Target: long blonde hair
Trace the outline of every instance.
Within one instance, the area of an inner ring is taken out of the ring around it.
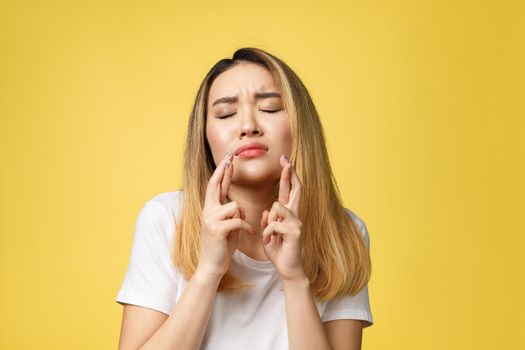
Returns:
[[[177,224],[172,255],[173,261],[188,281],[195,271],[199,261],[201,218],[207,184],[216,167],[205,135],[208,94],[214,79],[225,71],[242,62],[259,64],[270,71],[280,91],[290,122],[292,137],[292,150],[289,161],[294,165],[303,187],[299,218],[302,223],[303,247],[302,253],[305,272],[309,278],[314,295],[321,300],[327,300],[344,295],[355,295],[369,282],[371,271],[371,262],[366,243],[356,222],[345,212],[340,196],[338,187],[330,166],[323,129],[318,114],[308,91],[294,71],[284,61],[261,49],[248,47],[236,50],[232,59],[226,58],[219,61],[212,67],[200,85],[190,116],[184,154],[182,211]],[[250,286],[235,276],[230,267],[219,284],[218,291],[230,294],[235,294]]]

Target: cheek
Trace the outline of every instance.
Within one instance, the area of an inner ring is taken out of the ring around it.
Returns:
[[[217,164],[218,156],[220,149],[218,149],[220,146],[220,140],[216,131],[214,127],[207,127],[206,132],[206,137],[213,157],[216,164]]]
[[[227,129],[223,127],[219,127],[215,125],[209,125],[206,129],[206,137],[215,161],[220,160],[228,150],[229,141],[229,133]]]
[[[284,123],[279,127],[280,133],[280,138],[283,150],[283,151],[287,152],[291,152],[292,144],[292,140],[291,131],[290,127],[288,123]]]

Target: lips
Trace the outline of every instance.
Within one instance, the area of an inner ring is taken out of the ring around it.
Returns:
[[[257,142],[251,142],[240,146],[236,151],[235,155],[240,155],[238,154],[246,150],[253,149],[261,149],[267,151],[268,151],[268,147],[265,145],[261,143]]]

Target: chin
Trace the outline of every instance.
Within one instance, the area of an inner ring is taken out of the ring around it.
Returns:
[[[234,171],[232,182],[238,184],[273,184],[280,180],[280,169],[271,170],[269,169],[264,170],[259,167],[252,167],[240,170],[238,166]]]

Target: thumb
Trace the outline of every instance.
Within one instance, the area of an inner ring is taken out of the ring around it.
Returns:
[[[230,233],[228,236],[228,248],[230,256],[231,256],[237,247],[238,241],[239,232],[240,231],[236,230],[231,232]]]
[[[232,255],[233,251],[235,251],[238,242],[239,230],[234,230],[230,232],[229,231],[227,238],[228,250],[230,254],[230,256]],[[240,210],[236,212],[235,213],[231,218],[238,218],[240,217],[242,219],[244,215],[244,208],[240,207]]]
[[[268,216],[269,212],[268,210],[264,210],[262,215],[261,224],[261,229],[263,230],[267,227],[268,223]]]
[[[242,207],[240,207],[240,215],[242,220],[246,220],[246,218],[245,209]]]

